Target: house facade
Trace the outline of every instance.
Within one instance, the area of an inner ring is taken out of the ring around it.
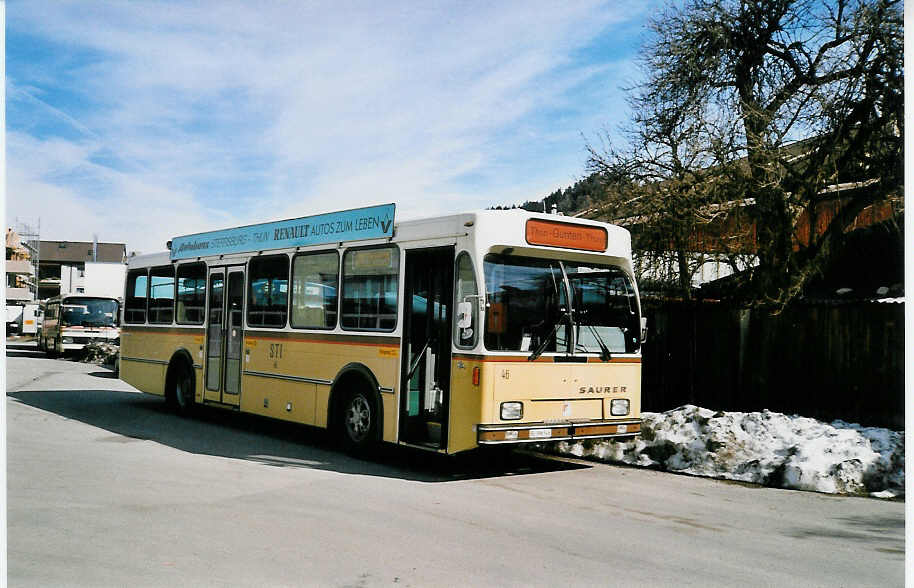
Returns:
[[[122,293],[126,266],[126,245],[122,243],[110,243],[67,241],[45,241],[40,241],[38,279],[38,299],[43,300],[61,294],[81,294],[120,297]]]

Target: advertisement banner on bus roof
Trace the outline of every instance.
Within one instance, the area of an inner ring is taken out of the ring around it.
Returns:
[[[286,220],[265,223],[176,237],[171,241],[170,254],[172,260],[304,246],[392,237],[396,204],[386,204]]]

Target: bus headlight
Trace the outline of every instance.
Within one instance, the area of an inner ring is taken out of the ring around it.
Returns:
[[[629,414],[630,408],[630,403],[629,399],[613,399],[611,402],[611,416],[624,416]]]
[[[502,402],[500,410],[501,420],[517,420],[522,418],[523,414],[523,406],[522,402]]]
[[[72,337],[62,337],[61,339],[61,343],[64,344],[71,344],[74,342],[73,341]]]

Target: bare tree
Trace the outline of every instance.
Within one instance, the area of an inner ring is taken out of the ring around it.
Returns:
[[[675,4],[651,23],[651,35],[643,57],[644,82],[629,91],[634,115],[626,147],[590,148],[589,168],[603,178],[612,197],[604,205],[606,215],[635,217],[652,225],[642,225],[640,246],[672,249],[680,259],[679,282],[686,297],[692,269],[686,252],[694,249],[695,234],[711,234],[707,227],[726,218],[726,230],[713,245],[724,254],[745,255],[749,239],[759,260],[745,284],[744,294],[756,302],[783,308],[819,270],[862,210],[873,204],[902,194],[903,175],[903,19],[901,2],[894,0],[690,0],[681,6]],[[831,199],[839,209],[804,241],[797,236],[798,220],[804,212],[815,221],[819,203]]]

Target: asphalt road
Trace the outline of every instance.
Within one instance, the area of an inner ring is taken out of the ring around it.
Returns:
[[[45,358],[28,346],[10,342],[7,353],[8,465],[8,578],[10,586],[303,586],[327,586],[660,585],[901,586],[904,581],[904,503],[754,487],[635,469],[522,455],[499,461],[481,455],[455,460],[392,448],[371,462],[340,454],[322,432],[213,410],[189,420],[169,413],[161,399],[139,394],[102,367]]]

